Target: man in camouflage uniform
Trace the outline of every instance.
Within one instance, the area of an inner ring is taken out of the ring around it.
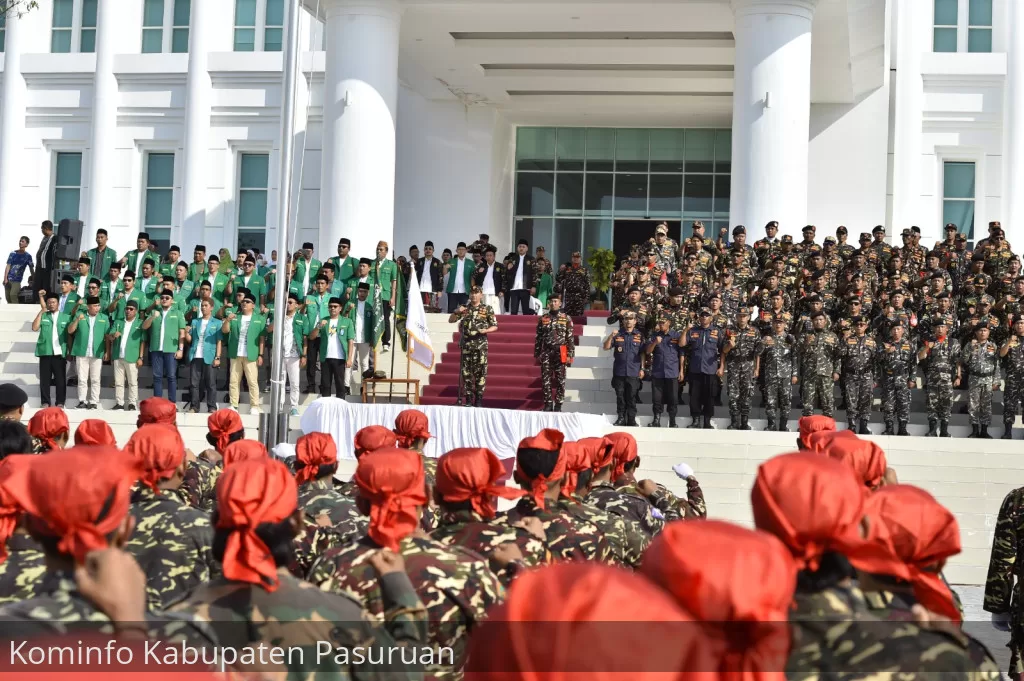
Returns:
[[[812,333],[805,335],[796,350],[791,384],[801,383],[801,398],[803,406],[803,416],[813,415],[815,399],[819,401],[823,415],[834,416],[834,384],[839,381],[840,369],[839,338],[826,328],[826,316],[822,312],[812,319],[813,327]]]
[[[968,393],[968,410],[973,433],[968,437],[991,439],[988,430],[992,413],[992,392],[999,388],[999,380],[997,360],[998,348],[989,338],[989,327],[982,322],[974,328],[974,339],[965,344],[961,352],[960,361],[969,372]]]
[[[760,371],[760,355],[763,349],[761,336],[755,328],[750,325],[750,309],[743,305],[738,311],[735,329],[730,329],[727,333],[727,340],[724,350],[727,379],[728,398],[731,421],[729,429],[740,430],[750,430],[749,417],[755,380]]]
[[[854,430],[859,434],[870,434],[868,427],[872,403],[878,345],[872,336],[866,333],[868,328],[868,319],[862,316],[852,320],[854,325],[854,333],[843,342],[840,349],[841,373],[846,398],[847,426],[850,430]]]
[[[1013,321],[1012,333],[999,350],[1000,357],[1002,357],[1006,374],[1006,379],[1003,399],[1004,411],[1003,415],[1004,429],[1002,439],[1012,439],[1012,428],[1015,420],[1024,405],[1024,317],[1018,315]]]
[[[1012,679],[1020,679],[1024,671],[1024,618],[1021,613],[1024,602],[1024,580],[1021,571],[1024,566],[1024,543],[1020,540],[1024,535],[1024,487],[1013,489],[1004,499],[998,514],[994,531],[983,604],[984,610],[993,614],[992,619],[998,629],[1009,629],[1011,636],[1008,646],[1011,651],[1008,673]]]
[[[950,324],[946,318],[938,317],[931,326],[932,337],[925,339],[918,353],[918,360],[923,363],[927,401],[927,413],[929,424],[928,436],[949,437],[948,426],[951,411],[953,387],[960,384],[961,373],[959,361],[960,357],[960,344],[949,334]],[[941,432],[935,429],[941,424]]]
[[[886,427],[884,434],[906,436],[908,423],[911,397],[910,390],[916,386],[915,376],[917,363],[916,343],[907,336],[908,330],[901,324],[894,324],[889,328],[890,340],[882,345],[878,356],[879,364],[879,374],[882,384],[882,402],[883,414]],[[893,430],[894,420],[898,423],[898,432]]]
[[[531,295],[535,295],[541,279],[545,273],[550,276],[553,276],[553,267],[551,261],[545,258],[545,250],[543,246],[536,247],[536,256],[533,262],[531,276]]]
[[[634,315],[636,322],[635,328],[641,331],[641,333],[646,333],[650,322],[649,317],[650,309],[640,301],[641,293],[639,287],[633,286],[628,289],[626,302],[613,310],[607,319],[609,325],[617,323],[619,324],[620,329],[624,328],[623,319],[623,313],[630,312]]]
[[[678,287],[674,287],[669,290],[668,305],[661,305],[656,311],[657,318],[667,318],[670,323],[670,329],[676,331],[683,332],[692,324],[693,316],[692,310],[683,303],[684,297],[684,292],[682,288]]]
[[[535,339],[534,356],[540,363],[544,404],[544,411],[560,412],[564,398],[566,367],[572,363],[575,353],[574,322],[568,315],[561,311],[561,297],[557,294],[551,294],[548,299],[549,311],[538,318]]]
[[[780,318],[774,320],[772,332],[762,339],[762,354],[760,360],[760,374],[763,379],[764,400],[767,420],[767,430],[785,432],[791,405],[791,398],[794,356],[797,341],[787,332],[785,321]]]
[[[486,381],[488,362],[488,334],[498,329],[494,312],[490,307],[482,304],[482,290],[475,285],[470,291],[469,306],[461,306],[449,317],[449,323],[458,323],[460,338],[461,361],[459,398],[456,404],[481,408]]]
[[[770,261],[779,251],[780,242],[777,236],[779,226],[777,221],[769,221],[765,227],[765,237],[757,241],[752,245],[758,261],[759,269],[764,270],[768,265]]]
[[[680,250],[679,245],[676,241],[668,237],[668,227],[666,223],[662,223],[657,226],[655,236],[647,242],[648,246],[656,250],[659,267],[665,272],[672,272],[675,268]]]
[[[305,512],[306,517],[321,526],[330,527],[345,543],[365,534],[367,522],[352,499],[334,488],[334,476],[337,471],[337,448],[332,437],[324,433],[312,432],[299,438],[296,444],[296,477],[298,484],[298,508]]]
[[[566,315],[572,317],[582,316],[590,297],[591,287],[590,273],[582,263],[582,257],[580,251],[574,251],[570,265],[561,265],[556,277],[555,290],[561,292]]]

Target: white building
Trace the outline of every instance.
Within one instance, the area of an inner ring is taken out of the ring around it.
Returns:
[[[883,223],[891,234],[919,224],[928,244],[949,220],[969,232],[1001,219],[1013,244],[1024,243],[1024,193],[1013,190],[1024,178],[1024,9],[1010,0],[388,0],[303,0],[293,191],[299,229],[296,242],[316,241],[323,256],[333,254],[339,237],[350,237],[354,253],[370,255],[378,239],[390,241],[398,253],[431,238],[439,250],[487,231],[502,250],[523,235],[561,259],[580,246],[625,246],[651,234],[657,221],[668,220],[677,234],[698,217],[716,228],[744,223],[754,238],[772,218],[797,237],[805,222],[819,225],[819,239],[843,223],[855,235]],[[106,227],[118,252],[133,246],[136,232],[146,230],[162,243],[205,244],[210,252],[254,245],[269,251],[276,242],[284,0],[39,0],[39,9],[0,27],[0,250],[13,248],[22,232],[37,240],[41,219],[84,219],[88,245],[96,228]]]

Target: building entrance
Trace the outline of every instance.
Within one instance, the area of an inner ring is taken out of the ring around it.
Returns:
[[[649,240],[654,238],[657,226],[664,221],[668,226],[668,237],[679,242],[682,225],[681,221],[649,220],[615,220],[613,235],[613,249],[619,261],[628,257],[632,245],[640,245],[642,257],[643,245]]]

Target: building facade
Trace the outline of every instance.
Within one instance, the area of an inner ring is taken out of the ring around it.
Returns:
[[[714,230],[745,224],[754,239],[773,218],[794,235],[808,222],[829,234],[842,223],[854,234],[883,223],[891,235],[917,224],[927,240],[939,237],[943,223],[954,222],[971,236],[991,220],[1002,220],[1011,243],[1024,242],[1024,201],[1014,189],[1024,177],[1024,10],[1009,0],[660,0],[621,2],[461,2],[422,0],[302,0],[291,206],[297,226],[294,245],[313,240],[324,255],[333,254],[339,237],[351,238],[354,253],[369,255],[382,238],[399,253],[430,238],[439,250],[486,232],[502,251],[522,236],[563,261],[573,250],[594,246],[625,248],[650,236],[657,222],[668,221],[675,236],[685,236],[697,218]],[[132,247],[137,231],[147,231],[162,245],[271,249],[277,242],[285,0],[40,0],[38,9],[0,24],[0,248],[13,248],[22,233],[35,238],[42,219],[83,219],[88,245],[96,228],[106,228],[117,251]]]

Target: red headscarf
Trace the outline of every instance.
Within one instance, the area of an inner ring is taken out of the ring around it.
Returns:
[[[822,415],[812,415],[801,417],[798,422],[799,430],[799,438],[805,449],[808,448],[808,438],[811,434],[824,431],[836,431],[836,423],[833,417]]]
[[[215,446],[216,450],[223,455],[230,442],[231,436],[240,431],[245,431],[239,414],[231,409],[221,409],[208,416],[208,430],[210,434],[216,441]]]
[[[297,507],[297,485],[284,463],[267,458],[260,460],[239,461],[222,473],[216,486],[217,506],[217,528],[231,530],[226,542],[222,564],[224,576],[231,580],[260,585],[269,592],[275,591],[278,585],[277,566],[269,549],[255,531],[261,523],[279,523],[293,514]]]
[[[354,438],[354,453],[358,460],[363,454],[380,449],[389,449],[397,447],[397,438],[394,432],[382,426],[376,425],[371,425],[358,430]]]
[[[594,475],[598,475],[602,469],[614,465],[615,444],[606,436],[600,439],[600,447],[595,449],[592,460],[592,470]],[[599,438],[587,438],[588,440]]]
[[[22,510],[15,498],[6,491],[4,485],[6,480],[12,473],[16,465],[24,465],[33,461],[35,457],[12,455],[0,460],[0,565],[4,562],[8,556],[6,544],[17,528],[17,522]]]
[[[498,480],[504,475],[504,468],[500,460],[491,450],[483,448],[461,448],[452,450],[438,459],[435,483],[435,488],[444,501],[451,503],[470,501],[475,512],[486,519],[494,519],[496,512],[496,497],[511,499],[524,496],[526,492],[498,484]]]
[[[161,423],[144,425],[134,433],[125,447],[125,451],[135,456],[139,461],[142,469],[141,482],[156,492],[160,492],[158,485],[160,481],[171,477],[177,468],[182,465],[185,455],[184,443],[176,426]]]
[[[874,489],[879,486],[886,472],[887,463],[884,451],[875,443],[869,440],[845,437],[832,439],[825,452],[832,458],[842,462],[851,467],[857,477],[869,488]]]
[[[704,624],[715,657],[722,661],[719,670],[735,681],[782,681],[790,648],[789,609],[796,589],[797,568],[788,550],[778,539],[764,532],[753,531],[720,521],[710,520],[697,523],[679,522],[667,524],[645,552],[640,572],[674,596],[683,609]]]
[[[74,441],[76,446],[99,445],[117,446],[117,442],[112,430],[107,422],[99,419],[88,419],[82,421],[77,428],[75,432]]]
[[[59,538],[57,546],[61,552],[72,556],[81,565],[89,552],[109,547],[107,535],[117,529],[129,511],[130,488],[140,476],[136,458],[113,447],[93,446],[60,450],[43,457],[36,457],[30,462],[18,462],[2,485],[7,493],[31,516],[30,523],[34,532]]]
[[[941,578],[939,571],[948,557],[961,553],[961,546],[959,528],[956,518],[926,491],[910,485],[888,485],[868,497],[865,502],[865,512],[870,518],[873,538],[884,532],[888,540],[885,545],[891,547],[895,554],[909,569],[909,580],[913,584],[915,599],[927,609],[959,622],[962,618],[948,587]]]
[[[401,448],[410,448],[416,439],[428,439],[432,436],[429,431],[429,420],[425,413],[415,409],[406,409],[399,413],[395,420],[394,432],[397,438],[397,445]]]
[[[336,464],[338,460],[337,455],[337,447],[333,439],[329,434],[318,432],[312,432],[299,438],[296,444],[296,460],[304,465],[296,473],[296,482],[301,485],[314,479],[320,466]]]
[[[546,505],[545,497],[549,482],[562,480],[566,472],[566,458],[562,448],[565,436],[560,431],[553,429],[543,429],[538,435],[521,440],[517,449],[517,470],[520,477],[527,479],[519,460],[521,450],[529,449],[558,452],[558,457],[554,467],[550,474],[546,475],[541,474],[529,479],[531,486],[529,494],[538,508],[545,509]]]
[[[176,425],[177,408],[174,402],[160,397],[151,397],[142,401],[139,405],[139,415],[137,421],[137,426],[141,426],[147,424],[160,423]]]
[[[854,431],[848,429],[840,431],[819,431],[812,433],[806,438],[805,443],[806,450],[811,452],[823,454],[827,452],[832,442],[838,439],[859,439]]]
[[[524,573],[513,582],[505,602],[492,608],[469,639],[466,681],[490,681],[524,679],[535,681],[559,681],[570,679],[594,681],[639,680],[676,678],[684,670],[716,670],[719,661],[712,659],[702,630],[670,597],[647,580],[624,570],[591,563],[560,563]],[[709,673],[709,681],[718,677]]]
[[[58,447],[54,439],[63,433],[70,433],[70,426],[66,413],[60,407],[47,407],[35,413],[29,421],[27,429],[32,436],[39,439],[52,450],[57,450]]]
[[[566,472],[565,481],[561,489],[561,493],[566,496],[572,496],[576,490],[579,473],[586,470],[590,470],[595,450],[603,446],[604,438],[588,438],[575,442],[563,442],[562,450],[566,463]]]
[[[253,440],[246,440],[244,439],[233,442],[226,448],[222,454],[223,458],[223,465],[226,469],[229,465],[243,461],[252,460],[258,460],[269,458],[268,451],[263,443]]]
[[[636,440],[632,435],[622,432],[615,432],[604,437],[613,445],[614,468],[612,472],[611,480],[615,482],[625,474],[625,465],[630,462],[636,459],[638,455],[638,448]]]
[[[890,574],[889,569],[897,569],[891,554],[861,536],[861,523],[864,517],[864,492],[860,483],[847,466],[827,457],[805,451],[777,456],[760,465],[751,495],[755,525],[779,538],[791,551],[799,569],[817,570],[822,555],[831,550],[843,554],[859,569],[873,573]]]
[[[360,458],[353,480],[358,487],[360,497],[370,503],[371,507],[368,534],[378,544],[394,551],[398,550],[400,541],[413,532],[419,524],[417,508],[427,505],[425,474],[420,455],[409,450],[391,448],[376,450],[372,456]]]

